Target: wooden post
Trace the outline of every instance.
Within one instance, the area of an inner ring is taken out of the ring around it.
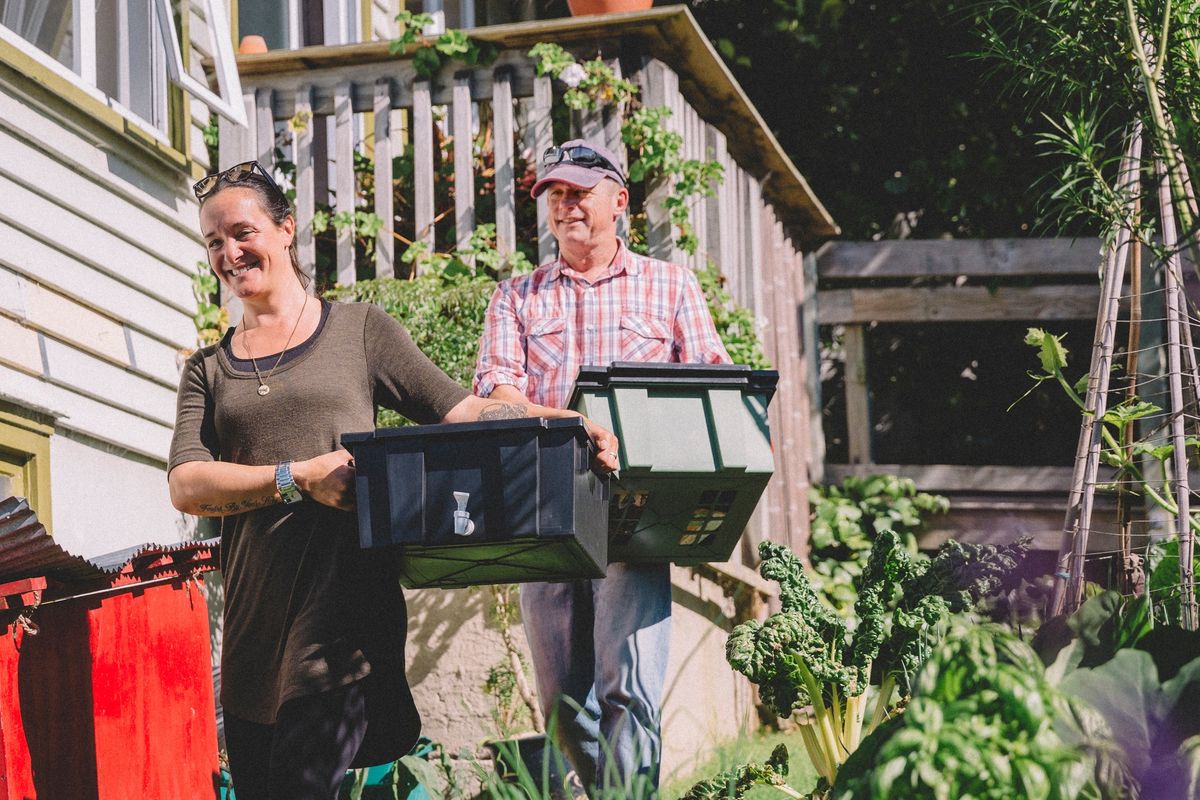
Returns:
[[[374,128],[374,202],[375,212],[382,222],[375,244],[376,279],[390,278],[394,276],[395,239],[394,234],[394,196],[391,137],[391,80],[385,78],[376,81],[373,104]]]
[[[255,112],[252,118],[256,129],[256,158],[264,169],[273,173],[274,169],[274,147],[275,143],[274,126],[274,119],[272,111],[272,102],[273,92],[270,88],[261,87],[255,90]]]
[[[471,74],[468,70],[456,74],[454,80],[451,115],[454,141],[455,211],[456,242],[459,250],[467,247],[475,227],[475,182],[473,156]]]
[[[494,124],[493,146],[494,151],[496,205],[496,243],[499,254],[505,258],[513,253],[516,245],[515,191],[514,115],[512,90],[513,70],[507,66],[495,70],[493,81],[493,99],[492,104]]]
[[[542,153],[553,144],[553,134],[551,126],[551,114],[553,98],[552,81],[547,75],[534,78],[534,94],[530,115],[533,125],[534,156],[536,160],[536,173],[539,179],[544,175],[545,171],[541,161]],[[544,194],[537,199],[538,251],[539,263],[544,263],[554,258],[557,246],[549,227],[547,201]]]
[[[865,464],[872,463],[871,443],[872,435],[869,400],[864,326],[860,324],[851,324],[844,327],[843,346],[845,355],[844,370],[844,382],[846,398],[848,459],[850,464]]]
[[[303,121],[303,125],[295,130],[296,188],[297,249],[301,267],[309,279],[309,292],[316,293],[316,251],[312,225],[315,208],[315,167],[313,157],[313,139],[316,120],[312,114],[312,90],[310,86],[304,86],[297,90],[295,102],[295,115],[298,121]]]
[[[417,79],[413,86],[412,126],[414,167],[414,186],[415,200],[414,205],[415,227],[414,241],[424,241],[432,252],[435,246],[434,218],[435,214],[433,124],[430,79]],[[414,277],[417,269],[415,262],[412,268]]]
[[[348,214],[352,222],[337,230],[336,238],[337,250],[337,283],[343,286],[350,286],[356,282],[355,252],[355,226],[353,220],[355,208],[356,182],[354,170],[354,157],[352,121],[351,84],[346,80],[337,85],[334,92],[334,114],[336,123],[335,144],[336,186],[336,213],[343,216]]]

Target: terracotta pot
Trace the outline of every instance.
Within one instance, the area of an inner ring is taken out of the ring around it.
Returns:
[[[638,11],[650,9],[654,0],[568,0],[568,5],[572,15],[577,16]]]
[[[247,35],[242,37],[238,49],[238,54],[259,54],[268,52],[269,49],[264,37],[260,35]]]

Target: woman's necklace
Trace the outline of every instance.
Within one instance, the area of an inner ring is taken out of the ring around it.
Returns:
[[[259,384],[257,392],[260,396],[265,396],[271,391],[266,381],[270,379],[281,362],[297,329],[307,304],[308,296],[306,292],[302,307],[291,332],[273,367],[269,370],[265,378],[260,372],[247,341],[248,330],[243,330],[243,344],[250,359]]]

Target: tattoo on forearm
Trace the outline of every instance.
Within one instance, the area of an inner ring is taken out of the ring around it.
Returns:
[[[277,504],[281,502],[276,495],[269,495],[261,498],[248,498],[239,502],[229,502],[222,505],[216,505],[201,503],[198,507],[201,512],[212,515],[221,516],[235,514]]]
[[[528,417],[528,406],[520,404],[498,402],[489,404],[482,409],[478,417],[480,421],[490,420],[513,419]]]

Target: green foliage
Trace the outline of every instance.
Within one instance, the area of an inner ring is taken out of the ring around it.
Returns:
[[[440,71],[444,63],[455,60],[471,65],[487,65],[494,61],[499,52],[494,45],[473,39],[461,30],[447,30],[435,36],[424,36],[421,31],[435,22],[431,14],[425,13],[415,14],[406,10],[397,14],[398,36],[390,41],[389,50],[393,55],[403,52],[409,53],[416,71],[421,78],[432,78]]]
[[[725,287],[725,279],[715,264],[709,260],[707,268],[694,272],[704,293],[717,333],[734,363],[747,365],[754,369],[770,369],[771,364],[763,350],[762,341],[758,334],[759,319],[752,310],[738,304]]]
[[[629,177],[632,182],[660,178],[670,186],[670,192],[662,202],[677,233],[676,243],[679,248],[692,255],[700,246],[690,219],[690,209],[698,200],[715,195],[717,185],[723,178],[723,166],[714,160],[683,159],[682,154],[682,136],[667,127],[666,122],[672,112],[665,107],[643,108],[635,110],[627,116],[622,126],[622,140],[638,156],[629,167]]]
[[[537,76],[548,75],[563,82],[568,87],[563,94],[563,102],[571,111],[594,110],[607,106],[621,108],[635,97],[639,88],[634,84],[618,77],[615,71],[601,59],[593,59],[578,63],[574,56],[557,44],[549,42],[541,42],[533,46],[527,55],[534,60]]]
[[[1125,136],[1137,123],[1145,133],[1144,161],[1155,154],[1164,165],[1173,209],[1183,231],[1194,229],[1194,213],[1186,195],[1187,174],[1200,166],[1200,53],[1200,18],[1193,3],[1164,3],[1159,0],[1100,0],[1090,3],[1062,3],[1055,0],[1000,0],[984,6],[980,21],[983,55],[1010,79],[1014,93],[1044,108],[1067,109],[1059,116],[1050,117],[1040,143],[1065,166],[1048,184],[1050,198],[1057,204],[1061,221],[1081,219],[1113,236],[1118,229],[1130,230],[1147,246],[1162,251],[1153,222],[1140,223],[1132,218],[1130,199],[1137,196],[1146,210],[1157,206],[1158,180],[1136,180],[1131,190],[1116,189]]]
[[[770,786],[788,797],[801,798],[801,794],[787,785],[788,763],[788,751],[786,745],[779,744],[765,763],[749,762],[722,772],[713,778],[696,782],[679,800],[741,800],[750,789],[756,786]]]
[[[196,273],[192,276],[192,291],[198,307],[193,319],[197,332],[198,345],[202,347],[219,342],[229,324],[228,311],[219,305],[219,289],[218,280],[206,262],[198,261]]]
[[[1181,582],[1180,567],[1179,540],[1177,535],[1151,543],[1147,554],[1145,569],[1148,577],[1147,584],[1147,591],[1154,601],[1155,618],[1161,622],[1169,624],[1180,624],[1182,619],[1181,599],[1183,586]],[[1194,584],[1194,592],[1200,593],[1200,580]]]
[[[1002,627],[959,618],[920,669],[911,702],[902,716],[871,734],[843,766],[831,791],[835,800],[882,800],[886,798],[987,798],[997,800],[1017,797],[1070,800],[1100,797],[1091,778],[1091,760],[1055,732],[1056,711],[1066,706],[1066,701],[1047,681],[1034,651]]]
[[[848,476],[840,486],[815,486],[810,489],[810,561],[813,571],[811,577],[815,590],[824,602],[843,616],[849,617],[858,596],[859,579],[867,563],[875,537],[880,531],[890,530],[898,535],[904,548],[912,554],[917,552],[916,535],[925,527],[928,516],[948,512],[949,502],[945,497],[919,492],[913,480],[888,475]]]
[[[975,20],[983,6],[975,2],[907,0],[873,3],[856,0],[691,0],[689,4],[699,23],[780,142],[850,240],[904,235],[926,238],[1025,237],[1042,227],[1032,184],[1058,161],[1039,157],[1036,143],[1026,133],[1048,104],[1032,106],[999,92],[998,81],[988,81],[989,64],[961,56],[978,48]]]
[[[805,745],[814,766],[829,784],[835,780],[839,767],[858,746],[865,719],[867,687],[874,669],[882,678],[868,732],[882,723],[896,688],[900,687],[902,702],[913,676],[939,638],[952,610],[968,609],[999,588],[998,574],[1012,572],[1028,547],[1028,541],[1004,548],[948,543],[932,560],[916,561],[902,546],[896,533],[882,530],[877,537],[863,574],[863,584],[855,606],[854,634],[848,635],[849,624],[819,600],[800,561],[787,547],[767,541],[759,544],[762,576],[780,583],[780,611],[761,622],[753,619],[735,627],[727,642],[726,657],[732,667],[758,685],[762,701],[775,713],[785,717],[806,706],[811,706],[811,719],[801,719]]]

